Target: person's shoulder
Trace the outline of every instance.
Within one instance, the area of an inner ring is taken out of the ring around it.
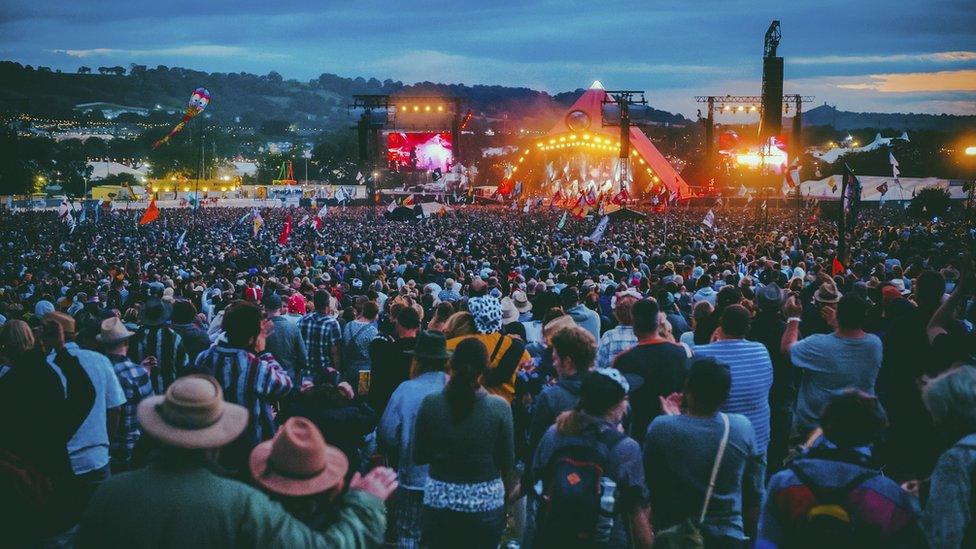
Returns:
[[[752,437],[754,434],[754,429],[750,420],[744,415],[737,413],[728,413],[727,415],[729,419],[730,427],[730,432],[739,432],[744,434],[747,433]]]
[[[659,415],[651,421],[645,434],[646,437],[655,437],[669,433],[673,431],[681,420],[680,416],[664,415]]]
[[[510,405],[506,399],[498,395],[492,394],[487,394],[484,399],[485,405],[491,410],[495,412],[503,412],[511,415],[511,409]]]

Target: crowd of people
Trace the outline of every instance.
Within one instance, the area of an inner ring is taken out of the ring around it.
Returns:
[[[492,206],[464,206],[446,214],[410,221],[388,221],[361,208],[333,209],[318,231],[302,209],[275,208],[258,213],[239,208],[169,209],[145,226],[121,210],[69,227],[52,212],[0,212],[0,529],[5,547],[213,546],[452,547],[966,547],[976,543],[971,472],[976,468],[976,348],[972,225],[961,219],[915,221],[896,209],[866,211],[848,238],[848,260],[839,265],[836,225],[812,216],[798,226],[794,212],[716,210],[712,228],[701,223],[704,210],[683,207],[610,222],[600,238],[589,238],[598,220],[564,220],[556,210],[523,214]]]

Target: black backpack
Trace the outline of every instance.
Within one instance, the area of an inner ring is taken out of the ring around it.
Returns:
[[[582,436],[570,443],[557,447],[550,458],[542,476],[542,491],[537,523],[536,547],[582,548],[599,546],[597,532],[598,521],[601,511],[602,479],[609,471],[610,456],[614,447],[627,437],[615,429],[602,429],[597,433]]]
[[[860,473],[847,483],[837,487],[820,487],[795,462],[789,463],[789,468],[814,495],[815,505],[803,516],[799,518],[798,527],[793,537],[791,546],[801,548],[820,548],[843,549],[859,547],[868,547],[877,542],[878,531],[858,522],[856,515],[847,506],[847,501],[851,492],[867,481],[881,474],[880,471],[868,469]]]

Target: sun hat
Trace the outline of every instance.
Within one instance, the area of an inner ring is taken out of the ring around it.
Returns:
[[[148,326],[156,326],[164,324],[167,318],[167,311],[161,299],[157,298],[149,298],[146,302],[140,314],[140,324]]]
[[[503,326],[518,321],[519,316],[519,312],[514,302],[511,298],[506,296],[500,300],[502,315],[502,319],[501,321]]]
[[[100,333],[94,337],[96,341],[104,345],[113,345],[132,337],[135,333],[127,329],[122,321],[118,317],[112,316],[102,321],[100,325]]]
[[[821,303],[833,304],[839,302],[842,295],[837,289],[836,285],[830,282],[823,282],[814,295],[814,300]]]
[[[760,309],[767,310],[776,310],[781,306],[783,299],[783,293],[779,286],[775,284],[770,284],[765,286],[756,293],[756,301]]]
[[[443,333],[435,331],[425,331],[418,334],[415,343],[414,349],[403,352],[419,358],[440,359],[448,359],[453,353],[446,348],[446,338]]]
[[[321,493],[340,487],[349,467],[348,459],[342,451],[328,444],[315,424],[303,417],[291,417],[285,422],[272,439],[258,444],[250,453],[249,466],[252,476],[259,485],[272,492],[292,496],[304,496]]]
[[[549,321],[543,328],[543,335],[545,340],[548,341],[558,332],[565,328],[578,326],[569,314],[564,314]]]
[[[175,379],[163,395],[150,397],[141,401],[137,409],[137,418],[143,431],[164,444],[187,449],[208,449],[221,447],[236,439],[248,425],[248,412],[245,407],[224,401],[222,388],[214,377],[202,374],[192,374]]]
[[[517,290],[512,294],[511,299],[519,313],[525,313],[532,310],[532,303],[528,299],[527,294],[521,290]]]
[[[302,294],[296,293],[291,296],[287,301],[288,313],[306,315],[306,302],[304,297]]]
[[[60,325],[66,338],[71,340],[77,333],[75,318],[65,313],[58,311],[53,311],[44,315],[44,320],[50,321]]]
[[[489,333],[500,332],[502,325],[502,306],[498,299],[491,296],[483,296],[479,297],[474,297],[468,300],[468,309],[472,316],[475,323],[476,328],[479,333]]]

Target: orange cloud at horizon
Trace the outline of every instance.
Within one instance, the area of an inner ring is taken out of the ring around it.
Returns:
[[[956,71],[941,71],[933,72],[877,74],[869,75],[870,82],[843,84],[838,84],[839,88],[855,90],[872,90],[884,93],[943,92],[957,92],[976,91],[976,70],[960,70]]]

